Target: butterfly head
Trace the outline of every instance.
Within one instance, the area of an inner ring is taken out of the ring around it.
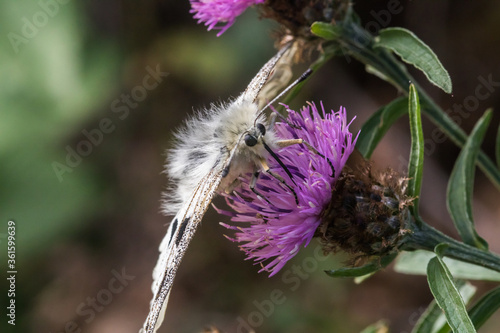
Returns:
[[[245,134],[243,139],[244,139],[245,144],[249,147],[254,147],[258,143],[262,141],[262,137],[266,134],[266,127],[261,123],[256,123],[256,125],[249,131]]]

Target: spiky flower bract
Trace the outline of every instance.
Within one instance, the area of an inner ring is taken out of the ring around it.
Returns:
[[[247,253],[247,257],[262,265],[261,271],[269,271],[271,276],[277,273],[286,263],[298,253],[299,249],[309,244],[322,220],[323,213],[329,205],[335,187],[335,183],[354,148],[355,140],[350,132],[344,107],[337,113],[326,113],[322,103],[319,111],[315,104],[311,103],[299,112],[292,111],[286,106],[288,114],[287,122],[274,124],[279,139],[304,139],[313,149],[308,148],[306,144],[294,144],[278,151],[278,155],[285,168],[271,157],[268,162],[272,171],[282,177],[288,186],[263,173],[258,180],[255,188],[259,195],[249,188],[250,176],[242,179],[242,185],[225,199],[233,211],[218,210],[220,213],[231,216],[231,220],[239,226],[223,224],[227,228],[236,230],[235,236],[231,240],[241,243],[240,248]],[[292,175],[291,179],[286,171]]]
[[[406,195],[407,178],[402,176],[394,170],[388,169],[382,171],[374,170],[369,162],[363,159],[355,161],[356,170],[346,166],[336,183],[336,189],[332,196],[331,204],[325,212],[324,219],[318,230],[318,237],[323,246],[323,253],[335,253],[341,251],[349,254],[351,258],[348,263],[355,266],[360,266],[373,259],[395,253],[399,250],[403,238],[412,232],[408,229],[408,223],[411,219],[409,209],[414,199]]]
[[[220,30],[217,35],[218,36],[222,35],[235,21],[236,17],[242,14],[248,7],[265,2],[265,0],[191,0],[191,8],[190,13],[195,13],[194,18],[198,20],[198,23],[203,23],[207,26],[209,31],[213,29]],[[226,23],[222,25],[217,25],[221,23]]]

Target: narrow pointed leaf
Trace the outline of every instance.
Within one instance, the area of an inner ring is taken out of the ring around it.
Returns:
[[[472,197],[475,166],[475,162],[483,139],[492,115],[492,113],[489,109],[479,120],[472,131],[463,148],[456,162],[449,180],[447,191],[447,208],[464,243],[486,250],[488,249],[488,245],[477,233],[474,227],[472,212]]]
[[[437,322],[441,320],[443,313],[441,309],[437,304],[434,299],[429,305],[425,311],[421,316],[415,325],[411,333],[434,333],[434,328]]]
[[[388,333],[389,331],[389,329],[386,323],[382,320],[379,321],[367,327],[359,333]]]
[[[314,22],[311,27],[311,32],[317,36],[318,36],[326,40],[332,40],[337,39],[340,35],[340,28],[339,26],[335,26],[331,24],[323,22]]]
[[[438,248],[446,244],[441,244],[436,247],[436,257],[430,260],[427,269],[428,281],[430,289],[438,305],[444,312],[448,323],[454,332],[469,333],[476,332],[471,320],[468,315],[464,302],[458,290],[453,281],[453,277],[444,263],[440,256],[441,249]]]
[[[353,280],[355,284],[360,284],[364,282],[364,281],[368,279],[376,273],[378,271],[374,271],[365,275],[355,277],[354,280]]]
[[[500,307],[500,287],[497,287],[489,292],[480,299],[468,312],[470,318],[476,330],[480,328]],[[451,333],[450,325],[445,325],[436,333]]]
[[[408,112],[408,98],[400,97],[383,107],[379,109],[366,121],[362,127],[355,147],[358,149],[365,159],[370,159],[374,150],[389,128],[393,125],[395,121]]]
[[[466,134],[452,119],[427,96],[421,92],[421,107],[424,114],[434,123],[439,127],[441,131],[455,143],[458,147],[463,147],[467,138]],[[500,170],[490,157],[480,150],[477,163],[480,168],[496,187],[500,190]]]
[[[497,287],[488,293],[479,300],[468,312],[472,322],[476,330],[480,328],[500,307],[500,287]],[[451,333],[451,330],[448,324],[445,324],[437,333]]]
[[[452,85],[450,77],[448,73],[434,52],[414,34],[410,31],[402,28],[388,28],[380,31],[378,38],[377,36],[375,47],[383,47],[391,50],[400,56],[402,60],[414,66],[419,69],[425,74],[429,81],[437,86],[447,93],[451,93],[452,89]]]
[[[455,281],[456,286],[459,290],[460,294],[466,305],[468,304],[476,292],[477,288],[471,284],[462,280]],[[436,321],[436,327],[435,325],[433,332],[438,333],[452,333],[450,327],[445,318],[443,313],[442,320]],[[476,330],[478,328],[475,324],[473,320],[470,316],[470,311],[469,316]]]
[[[331,277],[358,277],[373,273],[385,267],[392,262],[395,258],[397,254],[391,254],[375,260],[365,265],[358,267],[345,267],[338,269],[333,269],[324,272]]]
[[[397,83],[392,80],[391,77],[380,71],[375,67],[368,64],[365,67],[366,72],[375,76],[384,81],[386,81],[390,83],[392,85],[397,86]]]
[[[469,280],[476,280],[500,282],[500,273],[496,271],[477,265],[445,257],[443,260],[454,277],[457,278]],[[434,255],[432,252],[421,250],[400,253],[396,261],[394,268],[396,272],[404,274],[421,275],[425,275],[427,264]]]
[[[439,307],[435,300],[433,300],[422,314],[413,328],[412,333],[435,333],[443,331],[443,327],[447,327],[449,330],[449,325],[447,324],[445,316],[443,312]],[[463,280],[458,280],[456,283],[457,288],[458,288],[461,295],[465,302],[468,303],[474,295],[477,289],[471,284]]]
[[[423,170],[424,150],[424,142],[421,119],[420,106],[418,95],[414,85],[411,83],[409,91],[409,113],[411,137],[411,147],[408,170],[408,177],[409,177],[407,194],[414,199],[413,204],[410,208],[414,216],[418,216],[418,208],[421,186]]]
[[[479,300],[469,311],[469,315],[477,330],[500,308],[500,287],[497,287],[488,293]]]

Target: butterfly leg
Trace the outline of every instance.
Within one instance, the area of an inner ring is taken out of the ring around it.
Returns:
[[[289,189],[294,196],[296,204],[298,205],[299,204],[297,195],[293,188],[289,185],[286,182],[281,176],[271,171],[265,160],[266,159],[260,159],[260,163],[263,171],[270,175],[272,177],[279,181],[282,185]]]
[[[331,178],[335,176],[335,169],[332,164],[331,161],[318,151],[310,144],[306,141],[302,139],[290,139],[288,140],[281,140],[277,142],[277,145],[281,148],[289,147],[290,146],[296,144],[304,144],[310,151],[327,160],[328,163],[331,168],[332,172]]]
[[[273,111],[270,116],[269,121],[268,130],[273,132],[276,120],[277,117],[280,116],[282,117],[282,115],[278,112],[274,110],[274,108],[273,107]]]
[[[256,185],[260,174],[260,171],[255,171],[252,175],[252,177],[250,181],[249,186],[252,192],[258,197],[263,199],[268,203],[272,205],[272,203],[263,195],[256,189]]]
[[[241,180],[239,179],[235,179],[234,181],[227,186],[224,190],[224,191],[226,194],[230,194],[233,190],[241,184]]]
[[[251,179],[249,183],[249,187],[253,193],[264,200],[268,203],[271,204],[271,202],[263,195],[256,189],[256,186],[260,173],[261,172],[256,170],[252,175]],[[230,193],[237,187],[241,184],[241,180],[237,179],[236,179],[225,189],[225,193],[228,194]]]

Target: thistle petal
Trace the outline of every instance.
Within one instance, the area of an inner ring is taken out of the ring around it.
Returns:
[[[198,23],[203,23],[207,26],[209,31],[213,29],[220,30],[217,35],[218,36],[222,35],[235,21],[236,17],[242,14],[248,7],[265,2],[265,0],[191,0],[191,8],[190,13],[194,14],[194,18],[198,20]],[[226,23],[221,25],[220,23]]]

